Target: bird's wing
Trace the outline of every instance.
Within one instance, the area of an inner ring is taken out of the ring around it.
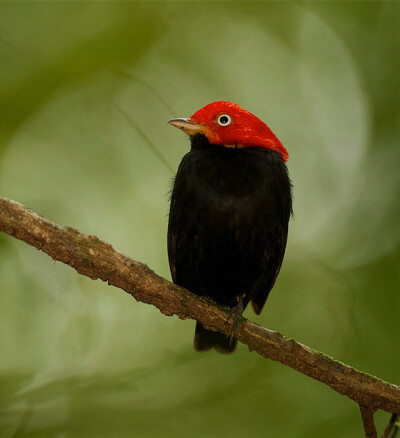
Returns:
[[[177,232],[177,228],[175,222],[171,216],[172,212],[171,211],[168,229],[168,255],[171,274],[173,282],[176,283],[177,279],[176,278],[176,252]]]
[[[254,285],[252,293],[254,297],[251,302],[254,312],[258,315],[260,314],[265,304],[270,292],[274,285],[281,268],[285,252],[287,240],[288,230],[287,226],[285,227],[279,227],[276,231],[275,238],[268,242],[261,265],[261,275]]]

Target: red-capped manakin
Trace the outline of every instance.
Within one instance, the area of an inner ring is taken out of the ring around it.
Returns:
[[[240,320],[242,312],[250,301],[256,314],[260,314],[279,273],[286,248],[288,224],[292,209],[291,185],[285,163],[289,157],[287,151],[266,124],[249,112],[230,102],[218,101],[205,106],[189,118],[173,119],[168,122],[187,133],[191,141],[191,150],[182,159],[173,186],[169,218],[168,237],[168,255],[173,281],[198,295],[210,298],[219,304],[231,307],[235,317],[234,327]],[[197,322],[193,347],[198,351],[206,351],[213,348],[220,352],[226,353],[234,351],[237,341],[219,332],[209,331]]]

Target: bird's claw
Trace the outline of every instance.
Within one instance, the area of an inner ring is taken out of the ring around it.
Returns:
[[[233,321],[231,334],[229,338],[231,346],[235,338],[236,333],[242,318],[242,314],[244,310],[243,300],[244,296],[243,294],[242,296],[238,298],[238,302],[235,306],[230,309],[228,316],[228,320],[229,320],[233,317]]]

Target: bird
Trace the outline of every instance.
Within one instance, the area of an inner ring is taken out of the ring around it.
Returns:
[[[175,176],[171,192],[167,242],[169,263],[173,282],[199,296],[208,298],[221,305],[229,307],[233,316],[232,336],[206,329],[200,322],[196,323],[194,347],[198,351],[207,351],[213,348],[220,353],[230,353],[235,350],[237,342],[235,334],[246,306],[250,303],[255,313],[260,314],[281,268],[287,242],[289,220],[292,213],[292,187],[287,168],[288,152],[268,126],[256,116],[232,102],[216,101],[205,106],[188,118],[174,118],[167,123],[187,133],[191,142],[190,151],[184,155]]]

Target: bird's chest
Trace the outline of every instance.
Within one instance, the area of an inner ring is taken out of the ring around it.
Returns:
[[[273,216],[277,208],[274,196],[274,190],[271,173],[265,160],[260,162],[259,157],[233,150],[223,151],[216,153],[193,153],[186,156],[181,165],[176,178],[172,201],[176,209],[185,215],[180,220],[182,229],[186,229],[196,243],[211,251],[214,247],[220,250],[221,246],[227,251],[242,250],[244,245],[260,237],[260,228],[267,226],[268,218]]]
[[[239,150],[223,150],[222,151],[203,153],[196,151],[192,154],[188,154],[183,161],[178,173],[176,183],[180,185],[179,189],[186,193],[186,199],[199,208],[203,208],[207,211],[225,215],[245,215],[267,201],[274,190],[274,181],[273,170],[265,160],[260,160],[257,155]]]

